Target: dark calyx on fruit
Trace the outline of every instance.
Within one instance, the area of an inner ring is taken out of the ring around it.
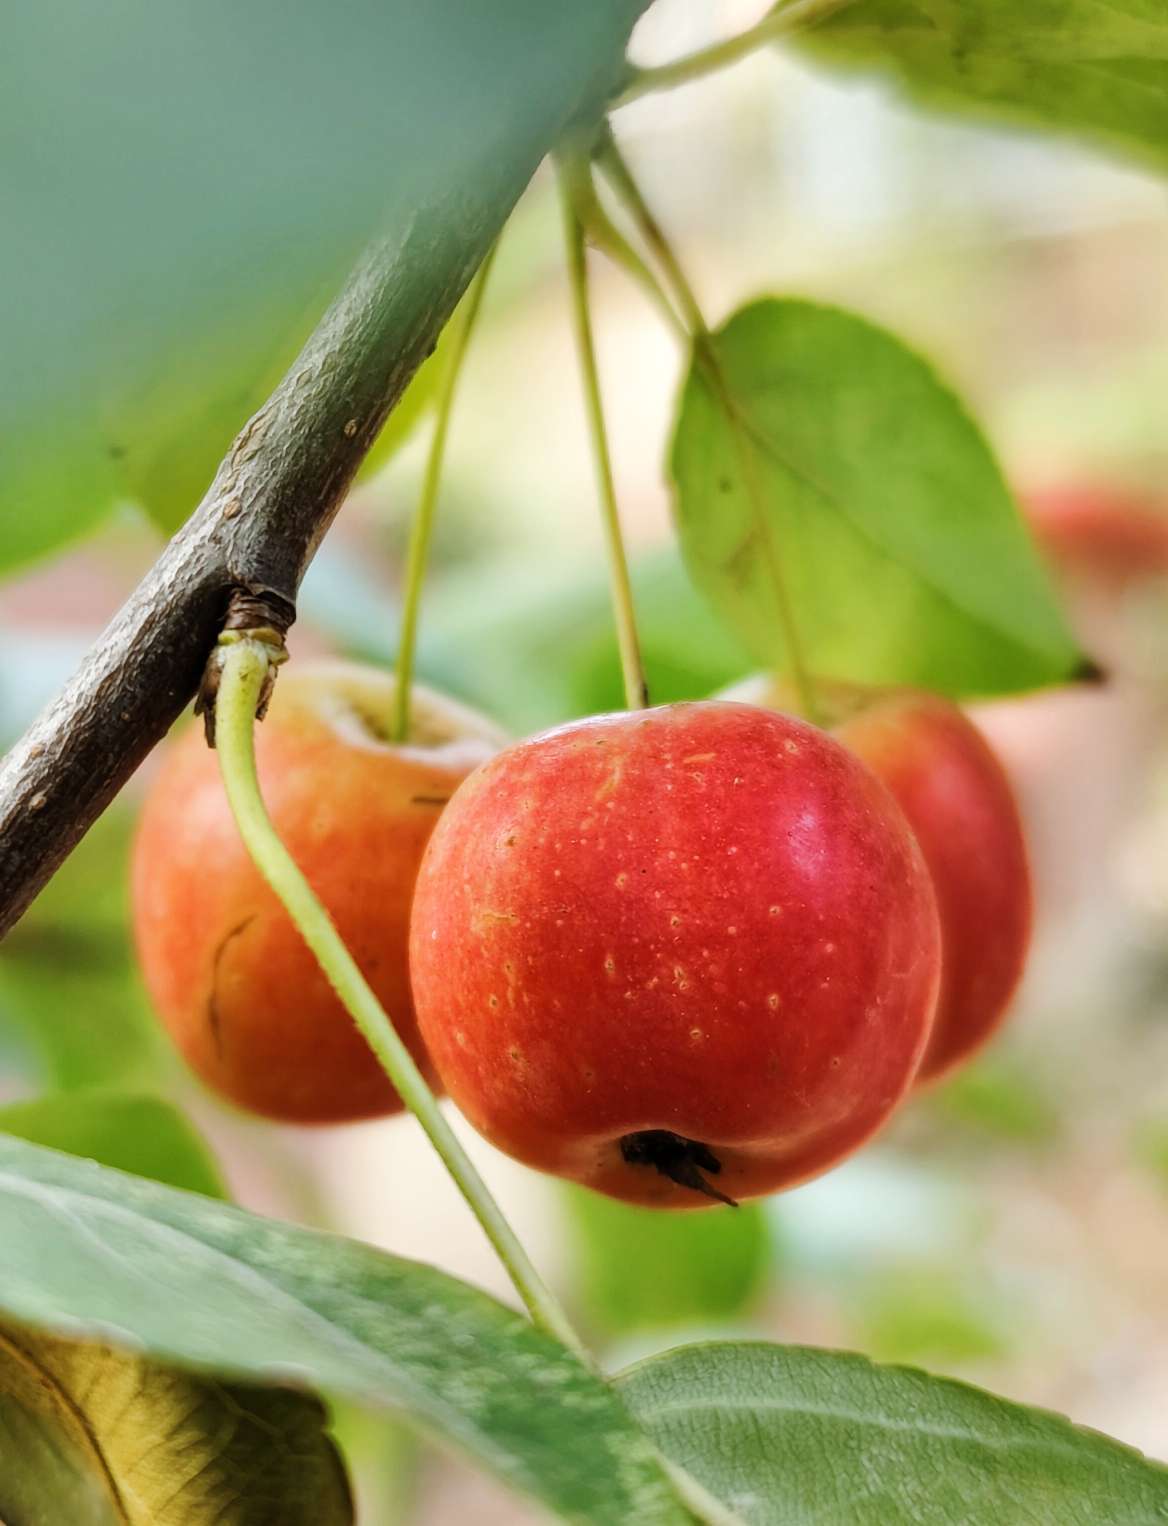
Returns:
[[[627,1164],[650,1166],[677,1184],[732,1207],[738,1206],[734,1199],[716,1189],[703,1173],[720,1174],[722,1167],[720,1161],[705,1144],[665,1130],[646,1130],[623,1136],[620,1142],[621,1157]]]

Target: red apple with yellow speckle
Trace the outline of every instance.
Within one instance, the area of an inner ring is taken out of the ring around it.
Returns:
[[[919,843],[935,887],[942,934],[942,977],[935,1022],[917,1080],[926,1081],[947,1073],[977,1051],[1001,1025],[1023,972],[1032,934],[1032,890],[1028,857],[1019,810],[1008,777],[986,739],[959,707],[944,698],[919,691],[882,691],[835,683],[819,683],[816,691],[834,732],[887,786],[901,807]],[[782,682],[761,675],[727,691],[745,699],[782,706],[787,690]]]
[[[349,1122],[400,1110],[398,1096],[275,896],[251,863],[229,809],[215,755],[205,744],[201,727],[191,727],[172,745],[146,801],[135,842],[132,878],[133,926],[146,986],[163,1021],[186,1060],[210,1086],[237,1105],[277,1120],[301,1123]],[[486,719],[447,698],[414,686],[409,739],[400,745],[387,741],[395,680],[376,669],[338,661],[292,666],[279,677],[266,721],[257,728],[256,749],[260,785],[276,829],[322,902],[416,1061],[432,1076],[414,1021],[407,962],[409,908],[422,851],[444,806],[466,774],[504,742]]]
[[[411,971],[420,1032],[444,1084],[470,1121],[493,1143],[521,1161],[628,1201],[675,1208],[753,1197],[801,1182],[841,1160],[880,1127],[909,1087],[929,1036],[939,976],[939,935],[932,881],[903,815],[881,783],[837,741],[800,721],[749,706],[706,702],[593,718],[512,745],[483,765],[461,787],[438,823],[419,872],[411,926]]]

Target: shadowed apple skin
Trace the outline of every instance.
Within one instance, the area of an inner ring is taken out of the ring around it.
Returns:
[[[592,718],[510,746],[469,777],[438,824],[419,873],[411,927],[411,967],[421,1035],[452,1098],[489,1141],[521,1161],[636,1204],[699,1208],[710,1199],[622,1153],[622,1140],[660,1130],[705,1147],[721,1166],[708,1183],[737,1201],[792,1186],[839,1162],[881,1126],[911,1083],[928,1037],[939,978],[939,928],[930,877],[902,814],[880,782],[837,741],[800,721],[749,706],[707,702]]]
[[[968,1059],[999,1028],[1022,975],[1030,943],[1033,914],[1031,876],[1021,820],[1011,785],[994,752],[973,723],[950,701],[923,693],[902,693],[876,701],[835,728],[835,734],[871,768],[895,796],[916,835],[933,878],[942,928],[942,978],[935,1022],[917,1080],[931,1081]]]
[[[138,827],[132,866],[132,924],[149,995],[179,1050],[204,1081],[235,1104],[278,1121],[337,1124],[400,1111],[401,1102],[300,936],[250,860],[230,814],[215,754],[193,725],[172,746],[149,793]],[[277,831],[318,895],[412,1054],[429,1076],[433,1074],[417,1034],[409,988],[407,950],[409,909],[418,863],[443,805],[469,771],[503,744],[503,735],[476,713],[419,687],[412,691],[411,742],[398,746],[385,742],[395,682],[390,675],[359,665],[327,661],[287,668],[276,685],[268,717],[256,730],[257,763],[262,792]]]

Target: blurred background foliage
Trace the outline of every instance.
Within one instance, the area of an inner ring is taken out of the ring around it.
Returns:
[[[978,709],[1014,774],[1030,828],[1040,895],[1036,957],[1008,1031],[970,1070],[912,1102],[877,1145],[817,1184],[742,1212],[653,1217],[543,1182],[468,1140],[507,1210],[611,1362],[726,1328],[856,1349],[973,1379],[1168,1456],[1168,1313],[1161,1270],[1168,1261],[1168,755],[1166,727],[1164,588],[1104,589],[1064,582],[1075,631],[1113,674],[1108,690],[1027,697]],[[620,135],[714,322],[761,292],[846,304],[901,335],[958,385],[1020,490],[1052,481],[1104,481],[1162,498],[1168,493],[1163,397],[1168,393],[1168,218],[1160,182],[1081,147],[914,114],[877,81],[771,55],[620,114]],[[188,1079],[155,1029],[137,979],[125,921],[125,860],[140,780],[86,840],[0,951],[0,1105],[0,1127],[117,1159],[213,1191],[219,1169],[242,1202],[360,1235],[506,1290],[449,1184],[408,1120],[326,1132],[279,1130],[231,1115]],[[434,566],[423,613],[421,673],[523,732],[621,703],[594,491],[574,368],[552,186],[541,172],[507,233],[456,409]],[[131,462],[117,483],[60,472],[0,536],[0,553],[23,565],[0,584],[0,743],[9,741],[62,680],[194,501],[219,455],[302,332],[358,230],[348,213],[336,248],[272,293],[288,343],[264,353],[241,318],[247,282],[224,304],[225,255],[186,296],[152,288],[138,318],[183,327],[147,336],[167,358],[164,377],[133,403],[165,414],[167,448]],[[687,580],[673,537],[662,467],[682,364],[675,344],[621,274],[594,261],[601,360],[651,691],[657,701],[705,694],[749,670],[752,659]],[[308,574],[292,654],[339,651],[383,662],[393,658],[404,543],[421,469],[432,366],[416,388]],[[341,1418],[371,1519],[519,1521],[520,1506],[399,1430],[347,1413]],[[639,56],[662,59],[750,22],[763,7],[738,0],[698,7],[662,0],[637,34]],[[296,186],[282,186],[283,207],[257,205],[256,238],[296,244]],[[208,1137],[219,1165],[190,1166],[199,1151],[148,1099],[173,1101]],[[53,106],[98,70],[83,28]],[[126,401],[96,360],[76,385],[106,393],[112,418]],[[66,527],[81,538],[51,558],[31,559]],[[78,316],[52,329],[63,345]]]

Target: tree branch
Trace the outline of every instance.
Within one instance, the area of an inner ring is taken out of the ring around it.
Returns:
[[[372,250],[324,317],[274,394],[237,437],[200,506],[96,644],[67,687],[0,764],[0,938],[192,698],[231,602],[250,594],[258,623],[287,629],[302,575],[383,421],[428,352],[542,157],[577,123],[598,121],[621,73],[629,31],[650,0],[593,0],[587,8],[564,4],[538,29],[543,49],[531,57],[532,79],[493,78],[499,107],[469,127],[443,176],[427,181],[401,233]],[[353,152],[370,152],[374,173],[394,174],[393,158],[359,142]]]
[[[456,252],[447,234],[438,240],[421,212],[403,237],[373,249],[323,318],[271,398],[238,435],[201,504],[99,640],[64,690],[0,764],[0,937],[6,932],[191,699],[234,593],[256,595],[263,620],[285,631],[293,619],[300,579],[386,416],[425,356],[511,208],[508,200],[497,207],[497,218],[473,217]]]

